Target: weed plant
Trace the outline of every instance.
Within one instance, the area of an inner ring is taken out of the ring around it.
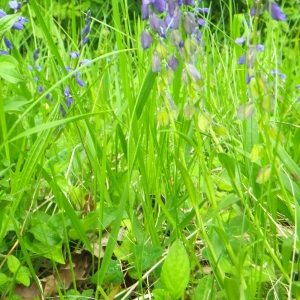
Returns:
[[[299,13],[288,0],[285,7],[271,1],[255,1],[247,3],[247,13],[236,13],[233,1],[219,2],[229,24],[221,18],[213,23],[210,1],[142,0],[142,15],[133,15],[126,1],[115,0],[101,7],[102,17],[93,15],[85,4],[79,7],[74,0],[69,2],[67,13],[60,15],[59,2],[30,0],[19,3],[15,1],[1,1],[0,17],[0,289],[1,299],[172,299],[300,299],[299,270],[300,174],[300,110],[299,37]]]

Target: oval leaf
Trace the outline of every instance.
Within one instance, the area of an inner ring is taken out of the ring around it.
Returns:
[[[16,272],[20,266],[20,262],[15,256],[11,255],[9,255],[7,262],[8,267],[9,269],[12,273],[16,273]]]
[[[163,286],[166,291],[168,291],[172,299],[177,299],[182,295],[185,290],[188,283],[190,270],[189,263],[189,259],[186,251],[184,247],[180,241],[176,240],[170,248],[165,261],[162,267],[161,276],[161,281]]]

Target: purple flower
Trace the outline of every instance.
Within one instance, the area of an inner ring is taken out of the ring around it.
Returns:
[[[79,52],[73,51],[70,52],[70,57],[74,59],[79,58],[80,55]]]
[[[143,2],[141,8],[142,21],[143,20],[147,20],[149,17],[149,4],[145,4],[143,0]]]
[[[66,102],[65,102],[67,107],[68,107],[69,110],[73,102],[73,99],[71,95],[70,94],[66,100]]]
[[[256,49],[258,52],[263,52],[264,50],[264,46],[261,44],[257,44]]]
[[[187,5],[194,6],[195,4],[194,0],[184,0],[183,3],[183,4]]]
[[[83,81],[78,77],[76,77],[76,81],[79,86],[83,87],[85,85]]]
[[[286,75],[282,73],[281,75],[280,73],[280,78],[282,79],[286,79],[287,76]]]
[[[298,84],[297,83],[296,88],[300,90],[300,84]]]
[[[34,49],[33,56],[34,61],[38,60],[39,56],[40,50],[38,47],[35,51]]]
[[[241,65],[243,65],[245,61],[245,55],[242,55],[238,60],[238,64]]]
[[[35,67],[40,73],[42,70],[42,66],[35,66]]]
[[[201,13],[208,13],[209,12],[209,8],[197,8],[196,10]]]
[[[197,26],[194,16],[192,13],[188,12],[185,17],[183,21],[183,26],[186,32],[186,33],[191,34],[194,32]]]
[[[69,97],[70,95],[70,90],[69,86],[66,86],[64,91],[64,95],[65,97]]]
[[[9,55],[9,53],[8,52],[4,50],[0,50],[0,56],[3,55]]]
[[[21,17],[18,17],[17,21],[14,23],[13,28],[17,30],[22,30],[24,28],[24,24],[27,22],[29,22],[29,20],[25,17],[19,16]]]
[[[241,45],[245,42],[246,38],[247,37],[243,37],[239,38],[236,38],[235,43],[239,45]]]
[[[89,67],[91,60],[87,59],[83,59],[80,63],[82,65],[88,65]]]
[[[168,11],[170,16],[173,17],[174,12],[177,6],[175,0],[168,0]]]
[[[11,43],[7,37],[4,37],[4,42],[7,48],[9,48],[11,51],[13,48],[13,47]]]
[[[1,18],[7,15],[6,12],[4,12],[1,8],[0,11],[0,18]]]
[[[154,0],[153,2],[153,6],[156,11],[160,13],[165,12],[166,10],[166,1],[164,0]]]
[[[168,67],[173,71],[175,72],[178,67],[179,63],[178,59],[173,55],[172,56],[169,60],[168,63]]]
[[[149,48],[153,40],[152,34],[151,36],[146,30],[144,30],[141,35],[140,39],[143,50],[145,50]]]
[[[205,20],[203,18],[199,18],[198,20],[198,24],[203,27],[206,25]]]
[[[30,65],[28,65],[28,70],[31,71],[33,70],[33,67]]]
[[[270,5],[268,0],[266,0],[266,7],[267,11],[271,14],[271,16],[274,20],[281,21],[286,21],[286,17],[284,13],[282,11],[277,3],[273,2],[270,3]]]
[[[169,27],[174,29],[178,29],[179,27],[182,15],[182,13],[179,8],[177,6],[175,10],[172,18],[170,14],[168,14],[166,18],[166,22]]]
[[[21,7],[21,3],[19,3],[16,1],[9,1],[9,3],[8,3],[10,8],[16,11],[20,9]]]
[[[156,14],[152,11],[150,11],[149,17],[150,25],[151,29],[157,32],[161,37],[166,38],[166,31],[167,27],[166,23],[162,19],[158,18]]]
[[[157,52],[155,51],[152,55],[152,72],[160,72],[161,68],[160,63],[160,58]]]
[[[251,8],[250,12],[250,16],[254,17],[256,14],[256,5],[254,4]]]
[[[38,92],[40,93],[44,92],[44,88],[41,84],[39,87],[38,85]]]
[[[177,30],[172,30],[170,34],[170,40],[172,44],[176,47],[181,47],[181,44],[183,47],[183,40],[181,31]]]
[[[87,35],[90,31],[90,25],[89,24],[85,26],[82,30],[82,36],[83,38],[87,36]]]
[[[37,82],[39,79],[39,77],[35,75],[34,77],[34,81]]]

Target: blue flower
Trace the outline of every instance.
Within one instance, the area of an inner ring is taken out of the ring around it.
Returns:
[[[91,60],[87,59],[83,59],[80,63],[82,65],[88,65],[89,67]]]
[[[44,93],[44,88],[41,84],[39,87],[38,85],[38,92],[42,93],[43,91]]]
[[[0,11],[0,18],[1,18],[7,15],[6,12],[4,12],[1,8]]]
[[[9,55],[9,53],[8,52],[4,50],[0,50],[0,56],[3,55]]]
[[[13,28],[17,30],[22,30],[24,28],[24,24],[27,22],[29,22],[29,20],[25,17],[19,16],[21,17],[18,17],[17,21],[14,23]]]
[[[146,30],[144,30],[141,35],[140,40],[143,50],[145,50],[149,48],[153,40],[152,34],[151,36]]]
[[[9,1],[9,3],[8,3],[10,8],[16,11],[20,9],[21,7],[21,3],[19,3],[16,1]]]
[[[160,13],[165,12],[166,10],[166,1],[164,0],[154,0],[153,2],[153,6],[156,11]]]
[[[76,77],[76,81],[79,86],[83,87],[85,85],[83,81],[78,77]]]
[[[7,37],[4,37],[4,42],[8,49],[9,48],[11,51],[13,48],[13,47],[11,43]]]
[[[284,13],[282,11],[277,3],[273,2],[270,3],[270,5],[268,0],[266,0],[266,8],[269,13],[271,13],[271,17],[275,20],[280,21],[286,21],[286,17]]]
[[[261,44],[257,44],[256,49],[258,52],[263,52],[264,50],[264,46]]]
[[[151,29],[157,32],[161,37],[166,38],[166,34],[167,26],[164,20],[161,19],[157,17],[157,15],[152,11],[150,11],[149,16],[150,25]]]
[[[240,45],[244,43],[246,39],[246,37],[242,37],[240,38],[236,38],[236,41],[235,39],[236,44]]]
[[[206,25],[205,22],[206,21],[202,18],[199,18],[198,20],[198,24],[203,27]]]
[[[73,51],[70,52],[70,57],[74,59],[81,57],[80,56],[79,52]]]
[[[65,97],[69,97],[70,95],[70,90],[69,86],[66,86],[64,91],[64,95]]]
[[[243,65],[245,61],[245,55],[242,55],[238,60],[238,64]]]
[[[39,56],[40,50],[38,47],[37,49],[35,49],[33,53],[33,57],[34,61],[38,60]]]

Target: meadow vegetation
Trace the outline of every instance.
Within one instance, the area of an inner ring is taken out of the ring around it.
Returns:
[[[220,299],[300,299],[299,263],[300,227],[300,104],[299,1],[243,1],[143,0],[141,4],[135,1],[7,1],[0,3],[0,294],[1,299]]]

